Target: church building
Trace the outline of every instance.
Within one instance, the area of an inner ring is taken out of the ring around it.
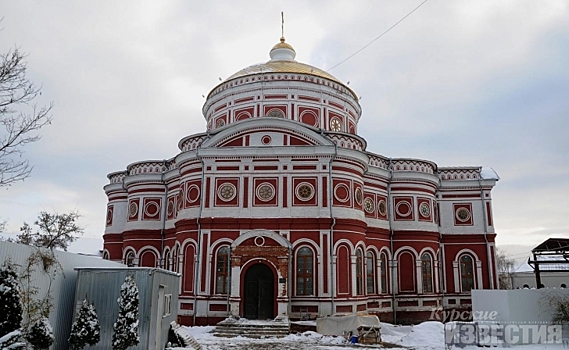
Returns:
[[[282,38],[271,50],[268,62],[247,67],[221,82],[208,94],[202,111],[208,125],[205,132],[188,136],[179,141],[179,153],[164,160],[144,160],[130,164],[124,170],[108,174],[110,182],[104,188],[108,199],[103,257],[133,266],[160,267],[182,274],[178,305],[171,306],[181,324],[215,324],[230,315],[262,320],[284,315],[292,319],[362,312],[377,314],[381,320],[401,323],[422,321],[443,310],[470,308],[470,290],[498,288],[491,192],[499,177],[492,169],[478,166],[442,167],[431,161],[409,158],[390,158],[368,150],[366,142],[357,132],[362,111],[356,92],[324,70],[295,61],[296,51]]]

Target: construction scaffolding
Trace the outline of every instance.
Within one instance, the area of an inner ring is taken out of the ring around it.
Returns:
[[[545,287],[541,282],[541,272],[565,272],[569,271],[569,239],[557,238],[550,238],[532,249],[533,260],[528,259],[528,264],[533,268],[535,275],[537,289]]]

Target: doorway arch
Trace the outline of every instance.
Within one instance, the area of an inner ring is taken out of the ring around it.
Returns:
[[[274,310],[275,296],[274,285],[275,279],[273,271],[265,264],[260,263],[250,266],[246,271],[244,279],[244,304],[243,317],[250,319],[272,319],[275,317]]]

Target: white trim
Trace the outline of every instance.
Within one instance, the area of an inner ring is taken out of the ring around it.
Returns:
[[[341,240],[337,240],[334,245],[333,248],[334,255],[337,255],[337,250],[340,245],[347,245],[349,249],[348,250],[349,256],[354,255],[355,251],[355,247],[351,244],[353,243],[347,239],[339,239]]]
[[[282,246],[291,249],[292,247],[290,241],[289,241],[280,235],[272,231],[261,229],[251,230],[246,232],[242,234],[231,244],[231,249],[235,248],[240,245],[245,241],[250,238],[256,237],[260,236],[270,238],[274,240]]]
[[[399,254],[400,256],[401,251],[406,250],[411,250],[415,255],[414,257],[416,261],[419,257],[419,256],[417,252],[413,247],[409,246],[404,246],[399,248],[395,251],[394,256],[397,257],[397,261],[398,259]]]
[[[139,261],[139,267],[142,260],[141,261],[141,256],[145,254],[147,250],[153,253],[154,253],[155,259],[155,266],[151,266],[153,267],[157,267],[158,264],[159,266],[159,261],[160,255],[159,251],[155,247],[148,245],[147,246],[143,246],[141,249],[140,248],[138,253]]]

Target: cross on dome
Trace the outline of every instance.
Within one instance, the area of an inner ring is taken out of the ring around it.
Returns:
[[[285,44],[284,29],[284,12],[281,12],[281,35],[280,42],[273,47],[270,52],[270,56],[272,61],[284,60],[287,61],[294,61],[296,53],[292,46],[286,43]]]

